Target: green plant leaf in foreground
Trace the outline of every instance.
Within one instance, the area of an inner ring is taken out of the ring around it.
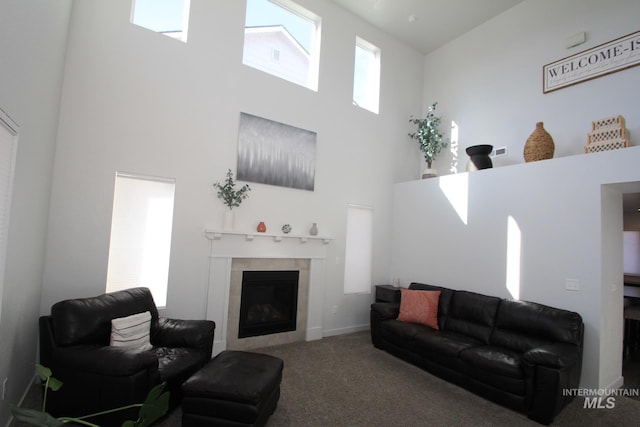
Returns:
[[[53,377],[52,376],[52,371],[48,368],[39,364],[35,364],[36,368],[39,375],[42,381],[45,381],[47,387],[54,391],[58,390],[62,387],[63,383],[59,380]]]
[[[41,379],[41,380],[46,381],[52,375],[52,371],[48,368],[40,364],[36,364],[36,369]]]
[[[138,420],[134,421],[127,421],[122,424],[122,427],[147,427],[160,418],[165,415],[168,410],[169,404],[169,398],[170,394],[167,392],[162,393],[166,383],[162,383],[154,387],[148,394],[140,409]]]
[[[165,382],[154,387],[149,393],[140,410],[139,417],[139,422],[135,427],[147,427],[160,418],[165,415],[169,407],[169,398],[170,396],[168,392],[162,392],[166,384]]]
[[[15,419],[25,422],[32,426],[39,427],[57,427],[62,426],[65,424],[58,420],[47,413],[36,410],[14,407],[12,410],[12,414]]]

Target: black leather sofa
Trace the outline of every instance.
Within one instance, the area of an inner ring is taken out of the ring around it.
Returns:
[[[180,387],[184,381],[201,368],[211,359],[215,325],[213,321],[160,318],[149,288],[140,287],[106,294],[90,298],[72,299],[59,302],[52,306],[50,315],[40,317],[40,363],[52,370],[52,375],[64,383],[58,391],[48,391],[46,411],[55,417],[66,416],[81,416],[144,401],[150,389],[162,382],[168,383],[165,390],[170,392],[170,407],[175,407],[180,400]],[[139,350],[110,346],[111,320],[147,311],[151,312],[150,335],[151,350]],[[102,425],[120,425],[123,420],[136,418],[139,409],[89,420]]]
[[[558,413],[573,399],[562,390],[578,388],[581,373],[584,325],[581,316],[577,313],[529,302],[499,298],[475,293],[416,283],[412,283],[408,289],[441,291],[438,303],[438,331],[422,324],[404,322],[397,320],[401,303],[376,302],[371,305],[370,318],[373,345],[490,400],[525,414],[531,419],[543,424],[550,424]]]

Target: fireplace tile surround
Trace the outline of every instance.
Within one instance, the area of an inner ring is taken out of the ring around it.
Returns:
[[[227,321],[227,350],[246,350],[273,345],[283,344],[305,340],[309,299],[309,269],[310,263],[308,259],[273,258],[234,258],[232,262],[230,282],[229,305]],[[296,270],[300,272],[298,284],[298,303],[296,325],[296,331],[285,332],[244,338],[238,338],[238,331],[243,271],[276,271],[278,270]]]
[[[209,268],[208,291],[206,305],[206,318],[216,322],[216,332],[214,342],[214,355],[224,350],[244,350],[299,341],[321,339],[323,335],[322,317],[323,311],[323,292],[325,281],[326,245],[333,239],[324,237],[314,239],[294,238],[281,239],[270,235],[251,234],[251,238],[247,238],[245,233],[211,231],[205,229],[205,236],[209,241]],[[242,281],[242,272],[248,270],[300,270],[298,297],[298,306],[296,327],[295,331],[237,339]]]

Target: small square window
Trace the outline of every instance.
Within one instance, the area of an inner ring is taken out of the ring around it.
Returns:
[[[380,49],[372,44],[356,36],[353,96],[353,104],[377,114],[379,110],[380,65]]]
[[[189,17],[190,0],[134,0],[132,12],[131,21],[134,24],[176,39],[186,42]]]

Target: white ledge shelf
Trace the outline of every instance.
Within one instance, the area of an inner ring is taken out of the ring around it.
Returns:
[[[206,238],[210,240],[220,240],[226,236],[244,236],[245,241],[253,241],[256,237],[261,238],[271,238],[273,241],[278,243],[286,239],[296,239],[300,241],[300,243],[306,243],[311,240],[321,241],[325,245],[330,243],[335,238],[324,236],[298,235],[294,234],[277,234],[257,232],[258,231],[250,232],[230,231],[226,231],[205,229],[204,232]]]

